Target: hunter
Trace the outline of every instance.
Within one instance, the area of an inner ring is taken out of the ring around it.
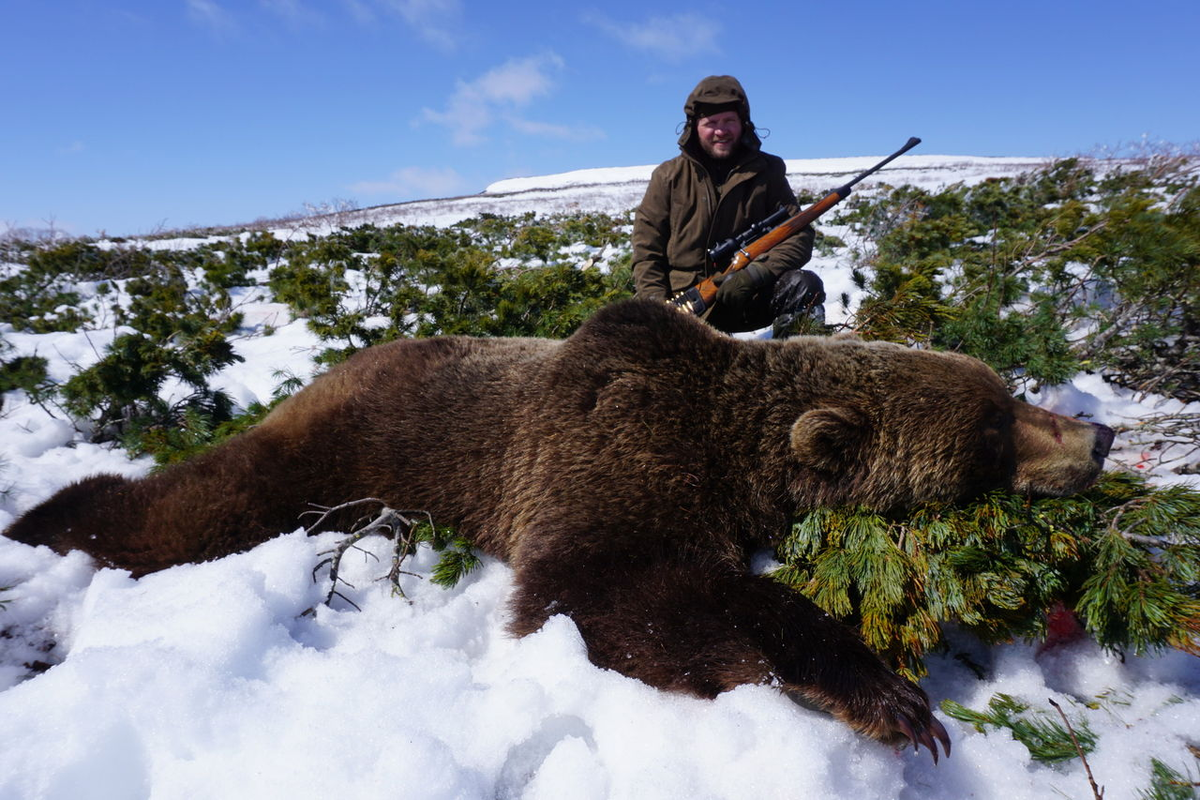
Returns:
[[[782,158],[763,152],[751,118],[747,96],[740,83],[731,76],[711,76],[701,80],[685,102],[686,127],[678,142],[682,154],[656,167],[635,217],[633,233],[633,273],[637,297],[665,300],[721,270],[724,265],[714,265],[707,256],[708,248],[737,234],[785,205],[791,215],[799,211]],[[799,329],[823,325],[825,292],[818,275],[802,268],[811,257],[815,233],[811,224],[721,283],[714,306],[702,314],[708,323],[725,332],[751,331],[771,326],[777,339]]]

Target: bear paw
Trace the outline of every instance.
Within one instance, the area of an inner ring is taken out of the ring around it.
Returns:
[[[944,726],[930,713],[927,724],[918,724],[914,727],[913,723],[903,714],[896,714],[895,721],[896,726],[913,745],[916,753],[923,744],[931,752],[934,763],[937,764],[939,759],[938,750],[936,742],[940,742],[947,758],[951,751],[951,742]]]
[[[866,732],[887,743],[900,746],[911,742],[916,753],[923,745],[930,751],[935,765],[939,759],[937,743],[940,742],[945,755],[950,756],[951,742],[945,727],[933,716],[926,693],[915,684],[889,671],[886,688],[877,687],[870,698],[866,700],[866,714],[850,714],[852,724],[856,722]]]

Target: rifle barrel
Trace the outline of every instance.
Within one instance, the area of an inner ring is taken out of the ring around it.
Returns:
[[[854,179],[837,190],[840,194],[844,188],[843,198],[849,194],[852,187],[870,175],[878,171],[895,159],[921,143],[921,139],[917,137],[911,137],[904,146],[869,169],[856,177]]]

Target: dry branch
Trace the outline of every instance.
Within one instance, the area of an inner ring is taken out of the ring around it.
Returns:
[[[1067,717],[1058,703],[1054,699],[1050,698],[1049,703],[1057,710],[1065,725],[1068,733],[1084,766],[1087,777],[1095,800],[1103,800],[1103,788],[1098,787],[1094,778],[1085,754],[1080,744],[1072,726]]]
[[[313,568],[314,583],[321,568],[328,565],[329,569],[330,588],[323,603],[328,606],[334,596],[339,597],[358,610],[362,609],[338,590],[339,582],[353,589],[355,587],[339,576],[342,556],[362,539],[373,534],[385,535],[394,542],[391,568],[385,577],[391,583],[394,594],[407,599],[399,583],[400,574],[420,576],[402,569],[403,560],[415,551],[417,543],[412,533],[418,521],[414,517],[425,517],[432,527],[432,519],[428,512],[417,510],[398,510],[390,508],[384,501],[376,498],[363,498],[330,507],[319,506],[314,510],[305,512],[306,515],[319,514],[318,519],[306,528],[306,534],[312,535],[333,515],[365,505],[377,505],[382,508],[374,518],[364,515],[357,520],[346,537],[334,548],[318,554],[324,557]],[[310,607],[303,615],[311,615],[316,610]]]

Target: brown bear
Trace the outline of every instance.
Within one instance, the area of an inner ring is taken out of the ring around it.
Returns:
[[[850,630],[795,592],[748,568],[748,554],[779,539],[799,512],[827,504],[862,504],[880,509],[962,499],[995,487],[1052,496],[1080,490],[1095,480],[1113,438],[1110,429],[1045,412],[1013,399],[995,373],[974,358],[846,338],[802,338],[783,341],[738,341],[652,300],[608,306],[566,340],[454,338],[398,341],[364,350],[279,406],[258,427],[186,463],[137,481],[104,474],[67,487],[16,521],[5,535],[22,542],[88,551],[100,562],[139,574],[244,550],[296,525],[300,512],[369,496],[397,508],[422,509],[516,571],[511,628],[519,636],[536,630],[554,613],[568,614],[578,626],[592,661],[658,687],[710,697],[744,683],[772,683],[799,700],[823,707],[870,737],[950,748],[921,689],[893,673]]]

